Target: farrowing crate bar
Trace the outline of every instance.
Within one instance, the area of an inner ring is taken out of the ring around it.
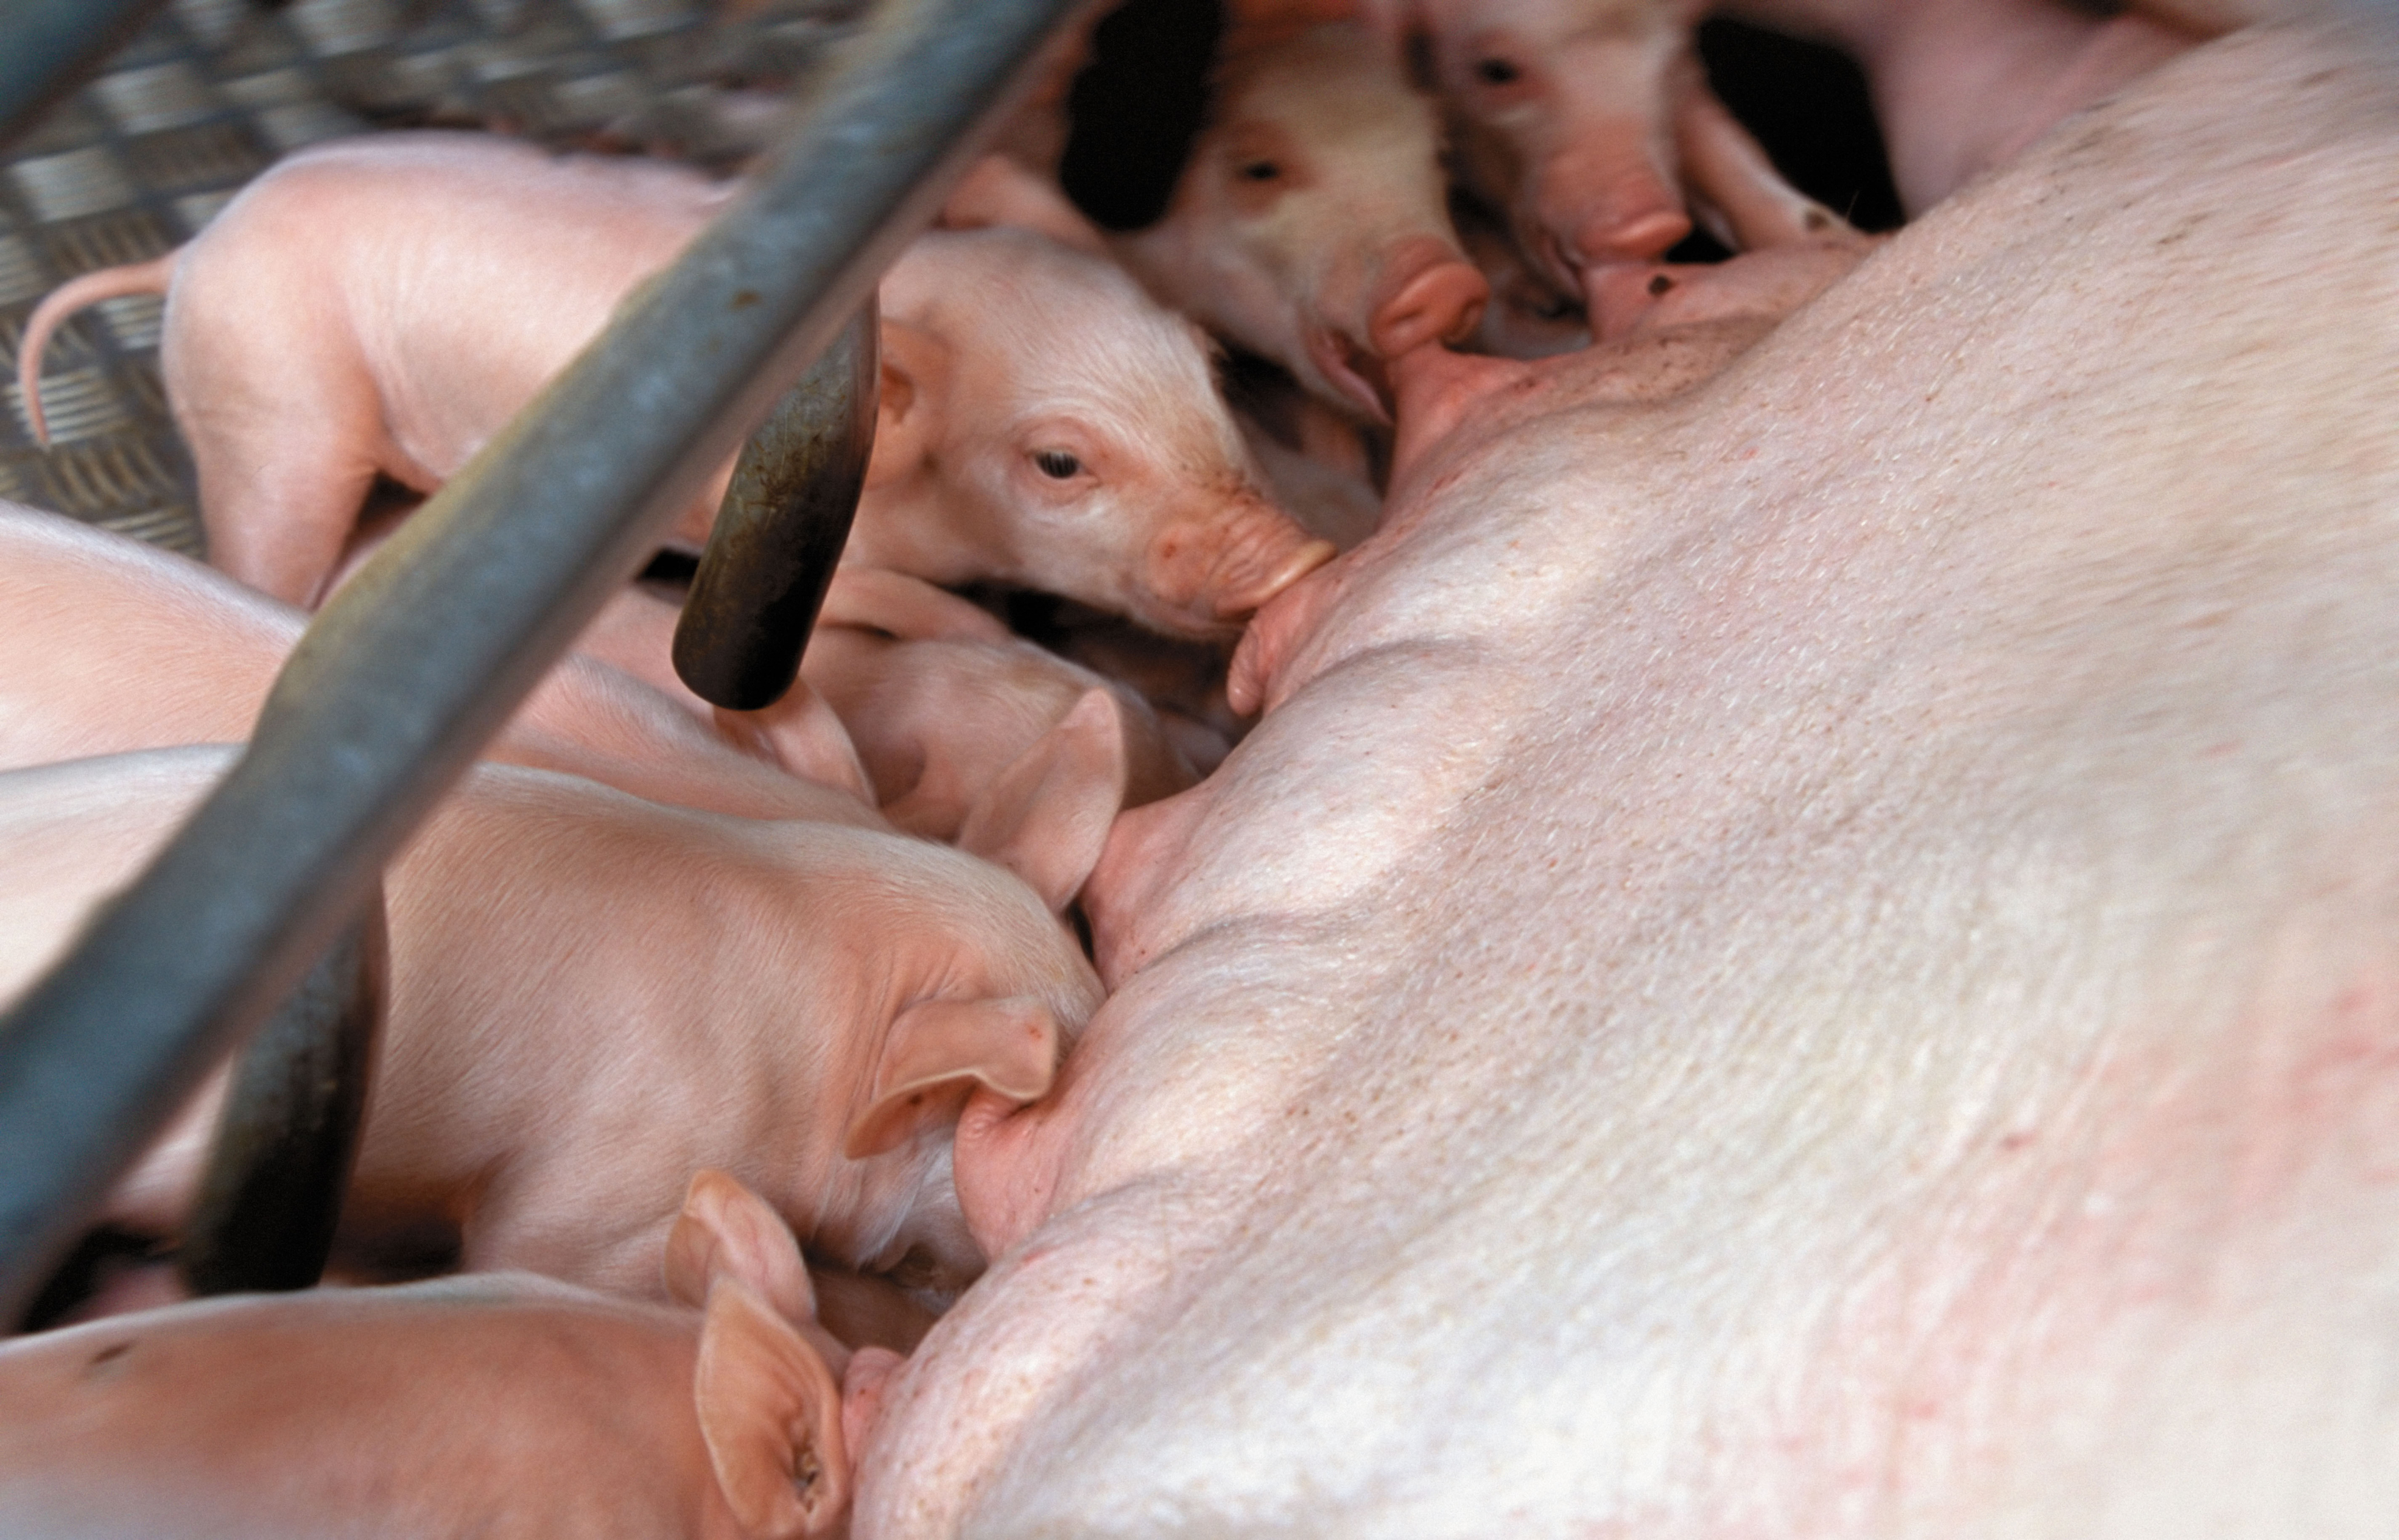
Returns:
[[[273,688],[251,742],[230,773],[132,887],[98,914],[68,956],[0,1021],[0,1311],[15,1318],[118,1175],[219,1057],[241,1043],[361,910],[384,864],[604,600],[638,566],[665,524],[857,311],[897,251],[923,225],[1042,44],[1089,0],[887,0],[864,28],[843,45],[751,186],[667,272],[639,293],[562,377],[417,513],[312,625]]]

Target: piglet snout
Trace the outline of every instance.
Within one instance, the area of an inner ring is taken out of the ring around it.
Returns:
[[[1225,623],[1242,620],[1301,577],[1332,558],[1337,551],[1329,541],[1311,538],[1278,508],[1249,492],[1202,520],[1178,520],[1162,530],[1149,547],[1144,585],[1155,600],[1199,623],[1200,632],[1220,631]]]
[[[1215,617],[1221,620],[1244,620],[1307,575],[1333,559],[1339,552],[1331,541],[1309,538],[1294,548],[1284,549],[1275,555],[1237,560],[1213,587]]]
[[[1389,360],[1430,343],[1459,340],[1473,333],[1490,295],[1488,280],[1453,247],[1436,238],[1424,238],[1403,249],[1386,265],[1383,283],[1371,307],[1370,339],[1375,354]]]
[[[1597,136],[1589,147],[1557,158],[1544,172],[1538,196],[1539,223],[1563,243],[1561,255],[1570,271],[1555,276],[1571,279],[1581,266],[1606,262],[1656,260],[1691,232],[1691,220],[1647,143],[1647,126],[1627,123],[1617,132]]]

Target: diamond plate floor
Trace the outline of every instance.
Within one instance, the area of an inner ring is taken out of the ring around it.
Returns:
[[[862,7],[856,0],[701,5],[671,0],[308,0],[268,13],[243,0],[178,0],[103,73],[0,157],[0,343],[10,371],[0,425],[0,495],[198,555],[202,548],[189,461],[168,416],[156,361],[161,304],[152,297],[114,300],[76,315],[54,337],[45,357],[44,397],[54,443],[47,453],[34,443],[13,368],[26,317],[44,293],[74,275],[156,254],[188,239],[251,177],[291,149],[385,126],[483,126],[571,147],[643,148],[726,169],[758,146],[773,111]]]

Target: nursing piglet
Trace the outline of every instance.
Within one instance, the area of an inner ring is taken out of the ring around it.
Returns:
[[[1372,422],[1389,421],[1385,362],[1416,348],[1461,338],[1472,331],[1487,297],[1487,283],[1462,253],[1447,213],[1434,105],[1409,87],[1394,54],[1354,21],[1296,30],[1244,29],[1233,37],[1218,68],[1215,103],[1159,223],[1114,243],[1121,257],[1156,292],[1240,345],[1283,363],[1314,394]]]
[[[839,1533],[846,1519],[856,1451],[871,1430],[895,1355],[880,1347],[850,1352],[822,1328],[797,1245],[770,1207],[721,1171],[696,1176],[665,1248],[670,1304],[633,1303],[521,1274],[486,1274],[394,1288],[235,1297],[126,1315],[0,1345],[0,1530],[12,1534],[264,1540],[375,1535],[396,1540],[483,1534],[638,1540],[786,1540]]]
[[[153,263],[86,275],[54,293],[29,319],[18,370],[30,408],[47,335],[73,310],[114,294],[164,291],[169,295],[160,359],[170,405],[195,456],[212,562],[245,581],[304,606],[321,598],[376,475],[429,492],[459,469],[595,335],[633,284],[671,260],[731,192],[679,167],[562,157],[493,137],[422,132],[342,142],[303,151],[257,179],[191,244]],[[883,286],[883,412],[849,558],[944,582],[980,579],[1041,586],[1169,630],[1220,634],[1328,555],[1262,497],[1212,378],[1204,343],[1104,260],[1017,232],[928,237],[906,253]],[[705,538],[731,471],[729,463],[679,518],[674,537],[696,548]]]
[[[1844,222],[1783,182],[1763,151],[1710,91],[1690,43],[1702,7],[1689,0],[1376,0],[1372,7],[1387,33],[1421,32],[1453,125],[1457,158],[1465,180],[1478,195],[1507,213],[1519,243],[1552,282],[1573,294],[1585,293],[1586,274],[1616,263],[1653,261],[1690,232],[1693,211],[1730,245],[1776,244],[1834,234]]]
[[[904,638],[861,627],[828,627],[814,637],[802,672],[844,720],[859,748],[886,816],[901,828],[934,838],[974,838],[969,823],[980,799],[1035,743],[1064,728],[1116,743],[1125,769],[1124,807],[1144,806],[1193,785],[1200,777],[1140,695],[1028,642],[1006,635]]]
[[[571,777],[495,765],[471,771],[386,872],[391,989],[380,1060],[338,1243],[366,1261],[454,1234],[469,1267],[522,1267],[624,1293],[653,1291],[654,1258],[690,1170],[718,1165],[744,1176],[830,1261],[946,1289],[974,1275],[983,1261],[959,1221],[949,1176],[948,1127],[977,1088],[1008,1103],[1041,1095],[1059,1050],[1098,1002],[1098,982],[1056,915],[1090,869],[1121,794],[1078,752],[1030,759],[1002,804],[976,810],[983,852],[1025,875],[921,839],[830,824],[733,818],[653,805]],[[205,746],[88,760],[0,774],[0,848],[13,880],[0,899],[0,988],[22,988],[63,947],[90,904],[134,872],[221,775],[233,751]],[[188,1211],[221,1088],[212,1084],[194,1099],[117,1190],[107,1217],[145,1233],[172,1233]]]

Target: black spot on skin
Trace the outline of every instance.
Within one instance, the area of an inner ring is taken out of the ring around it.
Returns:
[[[1674,280],[1668,275],[1662,273],[1653,276],[1647,286],[1647,293],[1653,297],[1662,296],[1674,287]]]
[[[1804,217],[1803,222],[1804,227],[1812,232],[1821,231],[1828,227],[1831,222],[1830,216],[1823,211],[1810,209]]]
[[[119,1359],[129,1353],[133,1344],[131,1340],[115,1343],[98,1352],[87,1363],[85,1373],[88,1375]]]

